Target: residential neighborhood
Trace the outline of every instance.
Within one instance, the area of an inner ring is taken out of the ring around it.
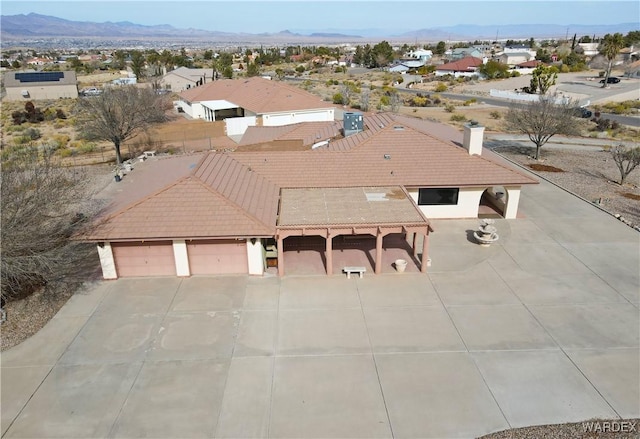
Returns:
[[[614,437],[635,437],[640,426],[640,77],[640,30],[611,25],[549,36],[516,37],[504,32],[465,39],[451,27],[363,37],[336,30],[353,5],[336,3],[335,29],[317,33],[292,20],[288,30],[272,34],[247,25],[259,15],[265,23],[281,19],[281,11],[242,1],[245,15],[237,33],[128,21],[78,22],[34,13],[2,17],[0,150],[2,163],[1,435],[8,438],[62,437],[395,438]],[[206,13],[212,23],[239,5],[201,1],[190,19]],[[289,14],[319,18],[325,14],[291,1]],[[404,10],[403,27],[417,14],[430,21],[417,2]],[[529,7],[517,2],[502,12]]]

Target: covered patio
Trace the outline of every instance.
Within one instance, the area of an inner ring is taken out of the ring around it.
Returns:
[[[408,270],[426,272],[428,256],[428,236],[431,229],[429,222],[406,191],[400,186],[385,187],[321,188],[281,189],[280,213],[276,231],[278,254],[278,275],[285,275],[285,265],[294,268],[296,272],[313,273],[323,268],[328,276],[346,266],[358,265],[377,274],[394,269],[391,263],[397,259],[405,259],[408,263]],[[419,245],[424,250],[418,255]]]

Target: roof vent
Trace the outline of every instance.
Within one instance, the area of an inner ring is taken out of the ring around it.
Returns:
[[[393,129],[397,131],[405,130],[404,129],[404,127],[402,126],[394,126]]]
[[[391,155],[389,154],[385,154],[384,157],[385,160],[389,160],[391,159]]]

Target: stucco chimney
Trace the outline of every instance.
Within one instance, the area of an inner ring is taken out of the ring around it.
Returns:
[[[483,141],[483,135],[485,127],[474,121],[470,121],[470,122],[464,125],[463,146],[469,153],[471,155],[481,155],[482,151]]]

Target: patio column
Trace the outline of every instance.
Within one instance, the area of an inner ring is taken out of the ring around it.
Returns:
[[[375,274],[380,274],[382,269],[382,254],[383,240],[383,236],[380,229],[379,228],[377,233],[376,240],[376,247],[375,270]]]
[[[423,249],[421,259],[421,271],[422,273],[426,273],[427,269],[428,253],[428,230],[427,232],[423,237]]]
[[[332,251],[332,236],[330,232],[331,231],[328,231],[326,237],[326,271],[328,276],[332,275],[333,274]]]
[[[418,254],[417,247],[417,232],[414,232],[413,235],[413,242],[412,246],[413,250],[413,255],[416,259],[417,257],[417,252]]]
[[[278,235],[277,242],[277,250],[278,272],[278,276],[282,277],[283,275],[284,277],[284,249],[283,240],[284,240],[281,235]]]

